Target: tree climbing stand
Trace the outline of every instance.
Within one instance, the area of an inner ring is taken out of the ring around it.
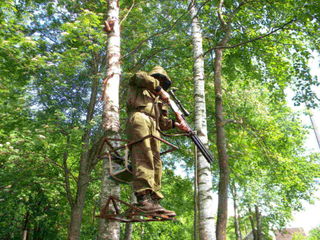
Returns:
[[[130,184],[133,179],[132,167],[130,163],[129,152],[130,146],[141,142],[149,138],[154,138],[170,147],[168,149],[160,153],[160,156],[178,149],[178,147],[159,137],[150,134],[134,142],[129,142],[126,140],[115,138],[105,138],[100,150],[101,154],[98,158],[103,159],[108,158],[110,178],[120,183]],[[139,222],[162,221],[175,220],[175,218],[156,212],[146,212],[142,210],[134,204],[127,203],[113,196],[109,196],[106,203],[97,217],[115,221],[126,222]],[[119,146],[119,143],[126,143],[123,145]]]
[[[110,196],[107,201],[105,205],[101,210],[99,215],[96,217],[107,219],[105,220],[110,220],[124,222],[145,222],[158,221],[162,221],[177,220],[173,217],[170,217],[166,215],[160,213],[154,212],[147,212],[142,210],[138,207],[133,204],[127,203],[113,196]]]

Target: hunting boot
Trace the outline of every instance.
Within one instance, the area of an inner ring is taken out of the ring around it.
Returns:
[[[152,195],[152,200],[154,204],[158,209],[157,213],[163,214],[170,217],[175,217],[176,215],[176,213],[174,211],[168,210],[163,207],[160,205],[160,201],[161,199],[154,195]]]
[[[145,191],[143,192],[135,193],[135,194],[137,198],[137,202],[136,206],[144,212],[149,213],[155,213],[162,209],[159,206],[155,205],[151,197],[151,193],[149,191]]]

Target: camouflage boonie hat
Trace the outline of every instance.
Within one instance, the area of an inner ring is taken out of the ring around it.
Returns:
[[[150,75],[156,78],[158,76],[166,78],[170,83],[170,85],[172,81],[171,80],[166,71],[160,66],[156,66],[149,72],[149,76]]]

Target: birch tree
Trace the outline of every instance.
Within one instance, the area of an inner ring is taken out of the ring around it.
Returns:
[[[206,146],[208,143],[206,113],[205,90],[204,66],[201,26],[197,14],[196,1],[190,1],[190,12],[192,20],[192,28],[193,54],[194,62],[193,66],[194,76],[194,87],[195,109],[195,128],[200,139]],[[200,239],[209,240],[215,239],[214,226],[214,208],[212,184],[212,175],[210,165],[198,149],[196,153],[197,163],[197,181],[198,199],[199,223],[196,225],[199,229],[199,235]]]
[[[103,83],[103,120],[102,122],[103,128],[108,134],[108,136],[117,135],[120,129],[119,110],[119,88],[121,71],[120,62],[120,26],[119,15],[120,9],[119,4],[119,0],[108,0],[108,7],[107,20],[105,23],[105,30],[108,34],[107,49],[107,76]],[[103,163],[103,171],[101,191],[101,208],[105,203],[110,194],[119,198],[120,192],[120,186],[108,177],[109,174],[108,163],[106,159]],[[120,236],[120,223],[115,221],[107,221],[101,218],[99,226],[99,239],[118,240]]]
[[[319,131],[318,124],[315,120],[311,110],[308,110],[308,113],[307,113],[309,116],[312,127],[317,141],[319,149],[320,149],[320,135]]]

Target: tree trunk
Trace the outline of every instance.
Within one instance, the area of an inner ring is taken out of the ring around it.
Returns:
[[[28,227],[30,215],[30,213],[28,210],[25,216],[23,227],[22,238],[23,240],[27,240],[28,238]]]
[[[317,124],[314,120],[310,109],[308,115],[309,115],[312,126],[315,134],[319,149],[320,149],[320,135],[319,130]]]
[[[108,18],[106,22],[109,27],[106,30],[108,34],[107,51],[107,76],[104,81],[103,98],[104,105],[103,110],[103,128],[107,131],[111,131],[117,133],[120,127],[119,114],[119,88],[121,71],[120,62],[120,36],[119,13],[120,12],[119,5],[119,0],[108,0]]]
[[[133,227],[133,223],[126,223],[125,232],[124,240],[131,240],[132,238]],[[131,204],[136,202],[136,198],[134,192],[132,192],[131,197]]]
[[[253,211],[252,213],[251,208],[249,208],[249,215],[250,213],[249,218],[251,224],[252,232],[254,240],[257,240],[258,236],[257,238],[257,230],[255,224]]]
[[[257,205],[255,205],[255,212],[256,220],[257,232],[256,237],[257,235],[257,240],[263,240],[262,230],[261,219],[261,214]]]
[[[119,198],[120,194],[120,187],[118,183],[111,179],[110,178],[109,171],[110,173],[109,167],[109,163],[107,158],[103,158],[103,171],[101,191],[100,197],[101,201],[101,208],[103,208],[109,196],[114,196],[118,198]],[[100,219],[99,224],[99,239],[102,240],[119,240],[120,238],[120,223],[116,221],[110,221],[112,220],[107,221],[104,219]],[[111,202],[110,209],[112,209],[112,204]]]
[[[23,238],[21,239],[26,240],[27,240],[28,232],[26,228],[23,232]]]
[[[85,201],[85,197],[87,190],[89,182],[89,174],[85,168],[87,167],[82,165],[86,165],[85,161],[88,160],[83,158],[80,163],[80,174],[78,178],[77,189],[76,200],[74,204],[72,209],[71,220],[69,228],[68,240],[76,240],[80,239],[80,232],[82,220],[83,210]]]
[[[72,208],[74,203],[71,190],[70,183],[70,173],[67,161],[69,156],[70,139],[70,135],[67,135],[66,138],[67,143],[66,145],[66,149],[63,155],[63,162],[64,176],[64,180],[66,193],[66,197],[68,201],[71,208]]]
[[[75,200],[72,205],[71,218],[68,231],[68,240],[76,240],[80,239],[80,233],[83,211],[85,201],[85,197],[89,183],[90,179],[91,165],[91,161],[93,160],[90,156],[89,152],[90,134],[91,129],[89,128],[85,130],[85,131],[82,137],[82,142],[83,148],[82,146],[83,151],[80,158],[80,166],[78,179],[77,184],[77,190]],[[86,125],[88,126],[93,117],[96,102],[98,86],[98,80],[95,76],[92,82],[91,89],[91,93],[89,105],[87,111],[86,121]],[[94,71],[94,76],[97,70],[95,65],[93,73]]]
[[[226,240],[226,229],[228,213],[228,187],[229,179],[228,158],[226,146],[226,140],[224,126],[223,106],[222,93],[221,68],[222,70],[222,49],[215,49],[215,60],[214,64],[215,68],[214,78],[215,94],[215,109],[216,131],[216,136],[218,155],[220,173],[219,182],[219,197],[217,219],[217,240]]]
[[[229,174],[228,157],[227,152],[225,131],[224,126],[225,122],[223,114],[222,72],[223,49],[219,47],[226,46],[226,45],[230,37],[231,31],[231,20],[228,24],[225,21],[222,14],[222,9],[224,1],[220,0],[218,10],[218,15],[222,28],[224,32],[224,36],[218,44],[217,48],[214,49],[215,54],[214,65],[214,77],[215,99],[215,114],[216,136],[216,142],[218,153],[219,170],[220,175],[219,178],[218,199],[217,222],[216,230],[217,240],[226,240],[226,232],[228,213],[228,194]]]
[[[106,30],[108,34],[107,51],[107,76],[104,81],[103,96],[103,117],[102,124],[103,128],[108,134],[108,136],[114,136],[118,134],[120,128],[119,107],[119,88],[121,71],[120,62],[120,33],[119,14],[120,10],[119,5],[119,0],[108,0],[108,18],[106,22]],[[101,192],[101,205],[105,204],[107,198],[111,195],[118,197],[120,196],[120,188],[119,184],[110,179],[107,160],[105,160],[103,164],[103,172]],[[99,239],[118,240],[120,237],[120,223],[115,221],[109,221],[107,222],[101,218],[99,226]]]
[[[197,10],[195,5],[195,1],[190,1],[190,12],[192,20],[192,38],[193,42],[194,70],[194,82],[195,112],[195,128],[200,139],[206,145],[208,144],[207,129],[206,114],[205,91],[204,66],[201,27],[197,15]],[[212,184],[212,179],[211,166],[203,156],[200,151],[197,151],[197,175],[198,181],[197,185],[198,195],[198,200],[199,222],[197,225],[199,226],[199,238],[203,240],[210,240],[215,239],[214,226],[215,225],[214,218],[214,208]]]
[[[240,226],[240,224],[238,210],[237,199],[238,201],[237,192],[235,185],[233,183],[232,187],[230,187],[233,198],[234,208],[234,224],[235,230],[236,240],[242,240],[242,236]]]
[[[198,159],[197,160],[198,151],[196,145],[194,147],[194,159],[195,157],[194,166],[194,240],[199,240],[199,213],[198,204],[199,200],[198,189],[197,183],[198,185],[198,177],[197,173]]]

